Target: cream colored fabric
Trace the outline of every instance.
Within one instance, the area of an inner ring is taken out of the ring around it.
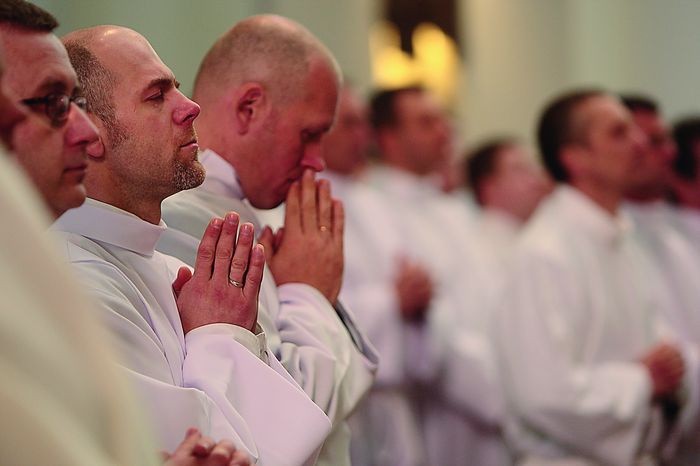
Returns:
[[[506,465],[510,462],[500,431],[503,414],[503,399],[495,382],[493,357],[487,329],[487,294],[476,285],[483,284],[480,268],[483,260],[474,246],[473,218],[466,202],[462,205],[436,188],[429,178],[416,176],[405,171],[385,166],[372,170],[371,181],[384,195],[392,210],[386,216],[402,239],[405,254],[428,268],[434,281],[434,294],[425,326],[417,327],[412,339],[406,339],[410,374],[422,382],[421,419],[428,464],[444,466],[460,466],[467,464],[477,466]]]
[[[377,365],[376,351],[354,324],[354,315],[344,310],[336,310],[317,289],[305,284],[291,282],[277,287],[271,272],[266,267],[260,291],[258,321],[265,331],[270,348],[291,376],[307,394],[330,418],[333,427],[319,455],[318,465],[339,466],[350,465],[349,447],[350,435],[346,420],[367,392],[373,381]],[[207,179],[201,187],[176,194],[163,202],[163,217],[170,227],[164,234],[157,246],[158,250],[192,264],[200,237],[212,217],[221,216],[232,210],[239,213],[242,221],[252,222],[260,233],[259,222],[243,199],[244,195],[237,181],[237,176],[232,166],[211,150],[206,150],[199,158],[207,169]],[[353,343],[351,333],[357,337]]]
[[[82,296],[67,267],[54,251],[46,236],[48,217],[38,198],[4,154],[0,154],[0,213],[3,219],[0,231],[0,372],[0,465],[51,465],[55,466],[142,465],[157,464],[156,452],[122,378],[113,363],[115,357],[109,350],[109,339],[93,318],[89,304]]]
[[[495,315],[495,331],[500,374],[512,419],[507,433],[522,458],[548,458],[555,464],[568,464],[575,459],[586,463],[622,466],[637,464],[645,454],[659,459],[661,449],[669,446],[661,441],[664,425],[661,420],[660,407],[652,402],[650,377],[639,359],[660,341],[676,341],[661,313],[667,303],[657,272],[642,249],[630,222],[622,216],[612,216],[577,190],[561,185],[543,204],[527,226],[516,249],[512,275],[503,304]],[[696,380],[696,354],[689,348],[685,355],[687,368],[686,387],[691,394]],[[692,405],[683,406],[681,418],[692,411]]]
[[[166,227],[149,223],[132,214],[89,198],[84,205],[65,214],[52,226],[65,240],[64,249],[86,292],[97,299],[97,311],[117,340],[127,371],[135,381],[137,393],[145,398],[162,449],[171,450],[179,443],[182,432],[192,425],[216,440],[228,439],[263,466],[297,466],[310,463],[323,443],[331,427],[329,420],[291,378],[276,359],[250,350],[239,342],[240,332],[234,325],[221,323],[204,325],[184,334],[172,286],[177,270],[185,264],[155,251],[155,245]]]

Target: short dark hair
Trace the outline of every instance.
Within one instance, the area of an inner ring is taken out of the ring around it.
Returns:
[[[107,131],[113,145],[119,145],[126,137],[116,118],[113,97],[113,91],[117,81],[115,74],[104,66],[86,44],[75,40],[63,41],[71,63],[75,70],[83,92],[86,98],[88,106],[87,110],[101,120]]]
[[[698,163],[694,151],[694,147],[700,140],[700,117],[691,117],[678,121],[673,128],[673,136],[677,145],[678,151],[674,163],[673,168],[676,174],[685,179],[694,180],[698,174]]]
[[[34,31],[51,33],[59,24],[55,17],[43,9],[35,5],[24,0],[0,0],[0,24],[6,24]]]
[[[637,112],[644,111],[654,113],[659,113],[659,106],[657,102],[650,97],[639,94],[621,94],[620,99],[624,106],[631,112]]]
[[[582,142],[583,136],[583,128],[576,124],[576,112],[582,103],[594,97],[606,95],[604,91],[597,89],[582,89],[567,93],[550,102],[544,109],[537,128],[537,139],[543,162],[545,167],[554,180],[564,182],[569,180],[569,175],[560,157],[561,148],[569,144]]]
[[[479,204],[483,205],[482,187],[485,181],[490,177],[496,173],[499,157],[503,149],[510,147],[516,144],[516,140],[512,138],[496,138],[481,144],[467,155],[466,176],[474,193],[476,199]]]
[[[379,130],[395,126],[398,120],[395,105],[397,98],[401,95],[413,93],[422,93],[426,90],[419,86],[407,86],[407,87],[385,90],[381,90],[374,93],[370,101],[370,121],[372,126],[375,130]]]

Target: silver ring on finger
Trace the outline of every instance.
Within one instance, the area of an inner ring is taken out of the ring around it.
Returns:
[[[237,288],[243,288],[245,283],[234,280],[229,277],[229,280],[228,280],[230,284]]]

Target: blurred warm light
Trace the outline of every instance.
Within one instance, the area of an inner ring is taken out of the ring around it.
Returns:
[[[410,85],[420,84],[431,90],[442,103],[449,107],[454,103],[460,63],[457,47],[453,40],[433,23],[422,23],[415,29],[412,39],[414,52],[412,57],[400,49],[400,37],[396,26],[389,22],[381,22],[374,26],[370,34],[370,49],[374,85],[379,88],[390,89]]]

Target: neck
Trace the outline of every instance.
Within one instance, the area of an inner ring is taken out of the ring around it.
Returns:
[[[571,181],[571,186],[578,190],[602,208],[614,216],[616,215],[623,197],[620,193],[613,190],[599,189],[586,183]]]
[[[631,201],[639,203],[649,203],[661,200],[663,200],[665,196],[663,195],[665,194],[663,190],[659,189],[660,190],[644,190],[632,191],[626,194],[625,198]]]
[[[107,197],[91,195],[90,197],[101,202],[108,204],[135,215],[145,221],[155,225],[159,225],[161,218],[161,200],[153,201],[149,201],[145,199],[141,199],[137,201],[132,200],[127,197],[117,198],[113,196],[111,197]]]
[[[113,206],[135,215],[143,220],[156,225],[160,223],[161,217],[161,202],[174,192],[162,193],[154,192],[154,186],[137,183],[122,176],[118,176],[105,170],[101,166],[91,165],[90,169],[96,168],[89,172],[84,181],[88,197]]]
[[[493,212],[502,217],[507,219],[517,226],[521,226],[525,222],[526,218],[523,218],[523,216],[513,210],[506,207],[494,205],[486,208]]]

